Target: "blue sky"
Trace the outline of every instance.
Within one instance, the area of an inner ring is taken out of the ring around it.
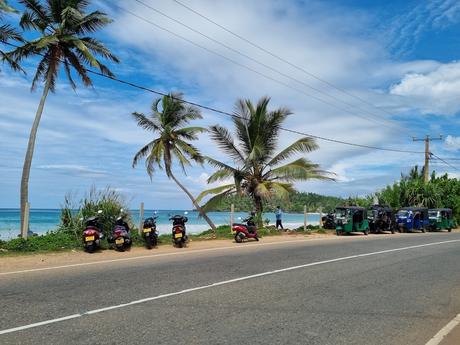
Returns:
[[[460,4],[453,0],[409,1],[366,1],[362,0],[306,1],[242,1],[180,0],[185,4],[241,35],[344,90],[363,99],[365,103],[340,92],[232,36],[170,0],[142,0],[152,7],[272,68],[269,69],[199,35],[133,0],[129,1],[95,1],[93,7],[106,11],[115,21],[98,35],[121,59],[122,64],[110,67],[118,77],[162,91],[182,91],[187,99],[231,112],[237,98],[257,99],[269,94],[273,107],[288,106],[294,113],[286,123],[287,127],[322,136],[368,145],[411,150],[423,150],[423,143],[413,143],[410,136],[444,135],[444,140],[432,143],[432,151],[442,157],[460,157],[460,64],[457,60],[460,52]],[[57,93],[49,96],[39,130],[30,181],[30,198],[32,207],[58,207],[67,191],[79,196],[93,185],[99,188],[109,185],[123,193],[134,208],[143,200],[148,208],[191,208],[191,203],[160,170],[151,182],[141,163],[135,170],[131,166],[132,157],[151,137],[136,126],[129,114],[134,111],[148,112],[155,95],[95,77],[93,90],[81,86],[73,93],[64,77],[60,79]],[[423,163],[423,155],[382,152],[319,141],[320,149],[307,157],[337,175],[337,182],[306,182],[295,185],[299,190],[339,196],[366,195],[397,179],[413,165]],[[29,92],[35,60],[25,66],[29,72],[25,77],[3,67],[0,75],[0,207],[17,207],[19,203],[19,180],[28,136],[41,91]],[[189,168],[187,176],[177,174],[195,195],[207,187],[206,179],[213,169],[205,166]],[[122,10],[114,4],[128,9],[139,16],[231,59],[234,63],[182,40]],[[202,136],[196,144],[204,153],[225,159],[208,137]],[[209,111],[203,111],[204,119],[196,124],[205,126],[217,123],[232,126],[228,119]],[[458,170],[442,165],[435,165],[438,172],[459,176]],[[297,138],[283,133],[279,144],[286,145]],[[243,68],[241,64],[257,70],[258,74]],[[15,23],[18,18],[9,16],[8,21]],[[321,94],[308,88],[305,84],[320,90]],[[315,97],[325,99],[329,105],[318,101]],[[14,6],[21,8],[15,1],[9,1]]]

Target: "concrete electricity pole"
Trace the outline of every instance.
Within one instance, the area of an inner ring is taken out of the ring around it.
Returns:
[[[413,141],[424,141],[425,143],[425,155],[424,174],[424,181],[426,184],[429,180],[429,169],[430,151],[429,147],[430,143],[430,141],[437,140],[442,140],[443,138],[441,134],[440,136],[436,138],[431,138],[428,134],[425,138],[421,139],[420,139],[413,137]]]

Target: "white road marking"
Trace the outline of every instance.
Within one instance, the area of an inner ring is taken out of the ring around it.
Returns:
[[[321,238],[316,239],[293,240],[277,242],[263,243],[255,243],[239,245],[213,248],[201,249],[186,251],[154,254],[124,258],[103,260],[81,263],[63,265],[40,268],[22,270],[5,272],[0,272],[0,276],[19,274],[28,273],[51,270],[85,266],[127,261],[159,257],[184,255],[196,253],[217,251],[222,250],[226,250],[245,249],[260,246],[281,245],[286,244],[299,243],[316,241],[327,240],[331,240],[331,239]],[[349,237],[348,239],[356,239],[358,238]],[[334,240],[339,240],[336,238],[331,238]]]
[[[444,327],[431,339],[425,344],[428,345],[436,345],[440,344],[445,337],[458,325],[460,324],[460,314],[459,314]]]
[[[315,266],[358,258],[371,256],[426,247],[431,246],[460,242],[460,238],[456,240],[451,240],[404,247],[354,255],[332,259],[310,263],[269,271],[218,282],[207,285],[200,286],[179,291],[142,299],[107,307],[92,310],[82,313],[44,321],[8,329],[0,330],[0,335],[6,334],[28,329],[51,324],[59,322],[108,311],[123,308],[130,306],[170,297],[180,295],[224,285],[248,280],[276,274],[300,269]]]

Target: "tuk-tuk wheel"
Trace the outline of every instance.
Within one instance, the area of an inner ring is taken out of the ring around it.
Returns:
[[[336,230],[336,235],[339,236],[343,235],[343,232],[340,230]]]
[[[450,232],[452,231],[452,228],[449,228],[447,229],[449,233]]]
[[[426,231],[426,229],[424,227],[421,229],[422,233],[425,233]]]
[[[364,235],[366,235],[366,236],[369,234],[369,230],[367,229],[365,230],[364,231]]]
[[[395,230],[393,228],[390,230],[392,234],[395,234]]]

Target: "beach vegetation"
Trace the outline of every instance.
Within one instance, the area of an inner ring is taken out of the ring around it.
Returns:
[[[200,152],[190,141],[198,140],[199,133],[207,132],[205,128],[194,126],[189,126],[190,122],[202,118],[200,111],[197,107],[191,106],[186,103],[182,100],[182,94],[176,93],[172,93],[155,100],[152,105],[150,114],[146,115],[142,113],[136,112],[132,113],[133,118],[137,122],[138,126],[150,132],[153,137],[149,142],[136,153],[133,159],[132,166],[134,167],[138,164],[140,160],[145,159],[145,164],[148,176],[152,179],[157,168],[165,171],[167,177],[173,180],[179,187],[190,199],[195,208],[210,226],[212,230],[216,229],[215,225],[200,206],[195,198],[191,193],[178,179],[173,172],[174,161],[178,164],[184,174],[186,174],[186,167],[190,166],[194,163],[203,164],[204,159]]]
[[[282,124],[292,112],[286,108],[280,108],[270,111],[268,107],[270,98],[264,96],[254,105],[251,100],[240,100],[236,103],[233,120],[234,128],[233,133],[226,128],[220,125],[211,126],[209,131],[212,139],[227,156],[228,160],[218,160],[211,157],[205,157],[206,162],[217,169],[208,179],[208,183],[221,183],[221,185],[204,191],[198,196],[198,202],[208,195],[213,195],[203,206],[206,210],[211,209],[229,195],[246,195],[251,199],[253,207],[256,213],[256,220],[259,226],[263,224],[262,217],[264,202],[276,197],[281,199],[288,200],[290,195],[295,192],[293,182],[315,179],[324,180],[333,180],[333,175],[327,171],[321,170],[318,164],[313,163],[304,157],[298,158],[286,163],[286,161],[296,155],[309,153],[319,148],[314,139],[310,137],[304,137],[300,138],[283,149],[279,150],[278,146]]]
[[[85,0],[19,0],[25,7],[19,25],[24,30],[39,34],[36,38],[22,42],[17,48],[3,54],[3,61],[11,61],[19,66],[23,60],[30,58],[38,58],[38,63],[32,83],[32,90],[36,90],[40,83],[44,84],[42,94],[30,133],[22,172],[20,194],[21,216],[21,229],[24,221],[24,212],[29,192],[29,177],[38,128],[48,94],[56,91],[56,84],[61,66],[72,88],[76,90],[76,83],[72,76],[72,71],[80,78],[85,86],[93,86],[86,66],[98,69],[101,74],[112,77],[114,76],[107,66],[102,63],[99,58],[118,63],[118,59],[104,44],[92,36],[97,31],[113,21],[102,12],[98,11],[87,13],[91,1]]]

